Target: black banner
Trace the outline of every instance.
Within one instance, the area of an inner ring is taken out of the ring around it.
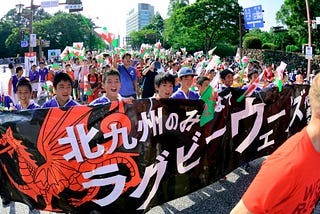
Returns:
[[[216,181],[245,162],[270,154],[290,136],[303,128],[310,117],[310,107],[308,101],[309,86],[287,86],[280,94],[277,87],[257,93],[240,103],[235,100],[244,92],[238,89],[231,89],[219,94],[214,119],[200,128],[199,122],[204,106],[203,101],[164,99],[158,100],[154,99],[136,100],[132,105],[119,102],[92,107],[84,106],[65,108],[38,109],[29,111],[0,112],[0,156],[1,196],[5,202],[16,201],[24,203],[35,209],[59,212],[88,213],[94,210],[102,212],[123,213],[135,213],[144,212],[152,207],[193,192]]]

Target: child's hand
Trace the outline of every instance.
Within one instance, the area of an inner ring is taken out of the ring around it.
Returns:
[[[133,104],[134,97],[133,99],[133,97],[129,97],[127,98],[123,98],[122,101],[126,104]]]

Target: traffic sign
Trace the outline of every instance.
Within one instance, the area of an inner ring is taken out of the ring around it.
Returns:
[[[65,9],[82,9],[83,8],[82,4],[68,4],[70,5],[65,5]]]
[[[28,47],[28,41],[22,40],[20,44],[21,44],[21,47]]]
[[[50,1],[42,1],[41,4],[41,8],[45,8],[58,7],[59,5],[59,0],[50,0],[52,1],[48,0]]]
[[[306,51],[305,58],[308,59],[312,59],[313,53],[313,51],[312,46],[306,46]]]
[[[248,29],[258,28],[262,28],[264,27],[263,14],[262,5],[259,5],[255,6],[247,8],[244,9],[244,14],[245,28]]]

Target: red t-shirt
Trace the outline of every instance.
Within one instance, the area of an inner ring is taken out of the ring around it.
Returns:
[[[258,174],[247,190],[242,199],[247,209],[253,213],[293,213],[297,214],[304,213],[311,213],[319,199],[320,191],[320,153],[316,151],[307,133],[306,128],[304,129],[290,138],[271,155],[264,162]]]

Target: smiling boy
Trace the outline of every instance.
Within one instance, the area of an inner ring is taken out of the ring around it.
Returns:
[[[200,97],[198,93],[191,90],[190,89],[193,83],[193,79],[196,75],[191,68],[187,67],[184,67],[179,70],[178,78],[179,76],[180,80],[181,86],[175,93],[172,94],[171,98],[178,99],[191,99],[196,100]]]
[[[153,97],[156,98],[170,98],[173,92],[173,88],[175,83],[175,79],[174,76],[169,73],[165,73],[163,72],[156,75],[154,83],[156,92]]]
[[[105,72],[102,77],[102,83],[105,91],[106,91],[105,95],[96,99],[92,101],[89,105],[95,105],[109,103],[113,101],[122,100],[126,103],[132,103],[133,97],[126,98],[122,98],[120,94],[119,93],[121,87],[120,72],[114,69],[110,70]]]
[[[36,103],[34,103],[31,99],[32,91],[32,87],[30,81],[24,78],[21,78],[18,82],[16,88],[17,95],[18,99],[19,102],[15,106],[17,110],[35,109],[41,107]]]
[[[58,72],[54,77],[53,85],[56,94],[52,99],[48,101],[43,104],[42,108],[55,107],[68,107],[80,105],[79,103],[72,99],[71,95],[72,91],[72,86],[73,82],[71,78],[68,74],[63,72]]]

